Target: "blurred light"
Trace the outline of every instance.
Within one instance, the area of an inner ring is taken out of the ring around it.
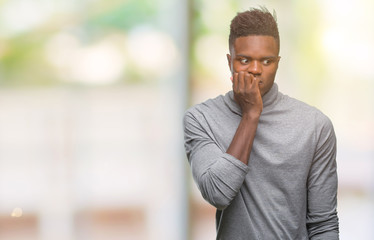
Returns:
[[[209,36],[204,36],[198,39],[196,44],[195,53],[198,62],[205,68],[213,73],[217,77],[227,76],[230,72],[227,62],[226,57],[221,53],[229,52],[227,38],[220,35],[207,35]]]
[[[229,29],[227,25],[223,25],[222,23],[230,23],[233,16],[232,15],[232,10],[233,10],[230,5],[230,1],[222,0],[217,0],[213,1],[202,1],[201,3],[204,14],[201,15],[202,21],[203,24],[212,31],[219,31],[226,30],[228,35],[228,29]]]
[[[179,63],[177,58],[178,54],[177,49],[173,40],[170,36],[166,34],[147,27],[141,26],[143,27],[138,27],[133,30],[129,32],[127,44],[127,49],[129,56],[135,65],[143,71],[146,71],[155,74],[159,75],[163,75],[171,72],[171,68],[175,68]]]
[[[374,40],[374,32],[368,30],[372,28],[367,24],[373,23],[374,19],[367,0],[351,1],[345,1],[333,0],[331,1],[321,1],[323,13],[323,25],[325,29],[321,39],[324,50],[329,61],[329,66],[333,67],[336,71],[342,72],[346,75],[352,75],[356,77],[371,81],[374,76],[374,68],[372,67],[371,60],[374,53],[374,45],[372,44]],[[347,81],[352,81],[348,77]]]
[[[116,81],[121,75],[123,71],[124,67],[124,57],[121,55],[116,47],[110,43],[106,43],[104,42],[78,51],[73,59],[73,64],[70,65],[72,78],[74,80],[87,83],[110,83]]]
[[[117,81],[121,76],[124,71],[125,65],[124,53],[113,39],[109,37],[97,43],[87,46],[81,46],[78,40],[74,36],[67,34],[59,34],[52,39],[46,46],[46,58],[57,70],[62,80],[76,82],[91,84],[108,84]]]
[[[74,55],[74,52],[78,50],[79,46],[79,42],[77,38],[73,36],[68,34],[60,33],[51,38],[51,40],[47,43],[46,50],[46,57],[49,62],[56,67],[60,68],[64,68],[70,60],[69,58],[73,55]]]
[[[37,26],[42,24],[53,14],[51,6],[44,1],[15,0],[5,2],[1,8],[0,16],[2,28],[2,33],[6,32],[7,35],[17,34],[17,33],[30,30]]]
[[[357,35],[351,35],[351,32],[348,32],[343,29],[339,30],[340,29],[332,29],[326,31],[323,35],[322,42],[324,49],[329,60],[331,65],[337,68],[341,71],[357,76],[369,78],[374,78],[374,69],[372,65],[371,59],[374,54],[374,45],[364,39],[357,38]],[[345,79],[350,81],[352,79]],[[356,31],[360,32],[359,29]]]
[[[23,214],[23,210],[21,208],[17,207],[18,208],[14,208],[11,214],[11,217],[18,218],[22,216]]]

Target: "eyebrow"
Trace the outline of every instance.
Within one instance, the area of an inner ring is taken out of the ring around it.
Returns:
[[[236,57],[241,57],[251,59],[253,58],[250,56],[245,55],[241,54],[237,54]],[[279,57],[277,56],[266,56],[264,57],[260,58],[262,59],[275,59]]]

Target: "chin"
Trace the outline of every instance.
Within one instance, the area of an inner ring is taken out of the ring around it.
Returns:
[[[270,88],[268,89],[266,89],[260,88],[261,96],[263,97],[268,91],[269,93]]]

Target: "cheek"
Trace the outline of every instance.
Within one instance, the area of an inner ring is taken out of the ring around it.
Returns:
[[[248,68],[244,65],[238,64],[239,63],[235,64],[234,62],[233,66],[233,70],[236,72],[243,71],[247,69]]]
[[[274,79],[276,74],[277,68],[275,67],[268,69],[267,70],[263,72],[264,78],[266,78],[266,79],[271,81],[272,80]]]

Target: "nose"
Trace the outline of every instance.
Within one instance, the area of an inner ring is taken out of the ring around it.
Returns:
[[[262,72],[262,67],[260,61],[254,60],[249,63],[251,64],[249,64],[247,69],[248,73],[252,74],[256,76],[256,75],[260,75]]]

